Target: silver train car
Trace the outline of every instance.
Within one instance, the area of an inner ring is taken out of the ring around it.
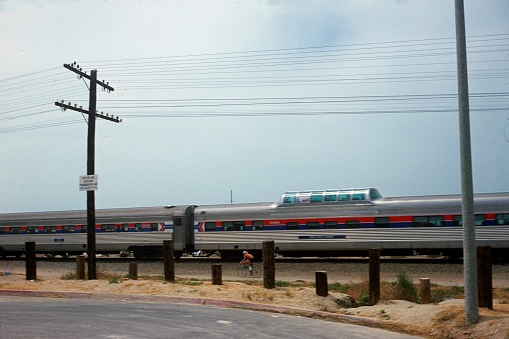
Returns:
[[[295,191],[284,193],[278,202],[189,206],[170,206],[145,208],[108,209],[96,211],[96,253],[117,253],[121,251],[129,251],[139,258],[162,256],[162,240],[173,239],[176,256],[197,251],[204,253],[219,253],[224,260],[238,259],[242,250],[250,250],[260,257],[263,241],[274,241],[276,253],[287,257],[326,256],[366,256],[370,248],[380,248],[382,255],[398,256],[420,254],[428,254],[461,257],[463,250],[461,195],[445,195],[383,198],[375,188]],[[87,248],[86,211],[53,212],[10,214],[0,214],[0,255],[23,255],[25,241],[35,241],[37,252],[66,255],[86,252]],[[474,202],[477,246],[492,246],[493,256],[497,258],[509,258],[509,193],[475,194]]]

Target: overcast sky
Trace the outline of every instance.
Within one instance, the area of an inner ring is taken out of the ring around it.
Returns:
[[[391,0],[363,1],[182,1],[108,0],[104,1],[0,0],[0,212],[86,209],[86,193],[79,190],[79,176],[87,174],[87,116],[70,110],[63,111],[53,103],[60,99],[88,109],[88,82],[62,66],[76,61],[85,72],[97,68],[99,80],[108,81],[114,92],[98,91],[97,110],[122,118],[121,124],[98,118],[96,133],[97,208],[274,201],[287,190],[377,187],[383,196],[400,196],[461,193],[456,65],[454,0],[400,1]],[[474,192],[509,191],[509,0],[466,1],[465,8],[468,57]]]

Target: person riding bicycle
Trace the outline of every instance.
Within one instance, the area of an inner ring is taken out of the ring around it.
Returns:
[[[243,260],[239,263],[246,265],[248,268],[250,275],[253,275],[252,266],[252,264],[254,260],[254,256],[246,251],[243,251]]]

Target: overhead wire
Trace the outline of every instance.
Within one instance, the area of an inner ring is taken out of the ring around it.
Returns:
[[[454,54],[454,38],[439,38],[314,47],[290,48],[159,57],[106,60],[80,62],[83,68],[93,64],[93,68],[101,67],[101,75],[115,83],[115,91],[122,93],[150,89],[151,91],[192,89],[269,88],[312,86],[319,88],[326,86],[389,83],[439,82],[456,80]],[[48,113],[53,110],[36,110],[44,105],[54,105],[55,100],[85,101],[88,96],[86,87],[77,83],[67,71],[54,72],[62,67],[56,67],[0,80],[0,116],[4,120],[22,119],[36,115]],[[481,66],[470,71],[469,77],[473,80],[501,79],[509,76],[508,68],[481,68],[490,63],[502,63],[508,61],[498,56],[507,52],[508,33],[469,37],[469,55],[490,55],[468,62]],[[263,102],[263,98],[244,98],[251,101],[240,104],[236,97],[220,99],[231,103],[203,104],[204,98],[191,99],[178,105],[165,103],[157,99],[147,99],[138,103],[124,98],[117,101],[97,100],[109,104],[101,108],[117,111],[140,109],[186,109],[188,118],[196,114],[192,109],[236,106],[241,107],[266,107],[283,103]],[[329,102],[321,102],[319,96],[309,102],[299,101],[288,96],[286,105],[297,107],[287,113],[301,114],[298,107],[333,104],[345,99],[351,103],[360,102],[352,97],[337,97]],[[126,117],[171,117],[173,112],[147,114],[127,114]],[[403,95],[393,95],[392,102],[410,100]],[[430,97],[426,99],[436,105],[440,104],[438,97]],[[336,114],[342,110],[325,110],[319,114]],[[380,115],[383,110],[358,110]],[[253,116],[254,112],[245,111],[245,115],[240,111],[237,116]],[[409,71],[396,71],[391,69],[403,67]],[[492,93],[493,98],[499,98],[502,93]],[[220,116],[215,112],[209,112],[210,116]],[[374,68],[378,72],[365,72]],[[26,99],[27,90],[32,94]],[[19,97],[23,97],[23,102],[19,103]],[[500,102],[490,102],[496,106]],[[355,69],[362,72],[352,73]]]

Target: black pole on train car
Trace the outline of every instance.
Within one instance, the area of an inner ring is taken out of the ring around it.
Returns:
[[[464,275],[465,291],[465,323],[469,325],[477,323],[479,318],[478,303],[478,295],[476,261],[475,234],[475,224],[473,190],[470,128],[468,79],[465,24],[464,7],[463,0],[455,0],[456,43],[457,57],[458,105],[459,117],[460,151],[461,177],[462,201],[463,240]]]
[[[89,96],[89,110],[83,110],[82,107],[72,106],[71,103],[65,105],[64,101],[54,103],[64,110],[68,109],[80,112],[89,116],[88,125],[87,152],[87,176],[95,176],[95,134],[96,118],[100,118],[118,123],[122,121],[112,115],[99,114],[96,109],[97,94],[96,93],[97,85],[99,85],[109,92],[115,89],[103,81],[97,81],[97,70],[92,70],[90,76],[85,72],[75,62],[72,64],[64,64],[64,67],[78,74],[80,78],[85,78],[90,81]],[[97,181],[92,179],[92,184],[88,187],[86,183],[82,189],[80,184],[80,190],[86,190],[87,192],[87,245],[88,267],[88,276],[89,280],[97,279],[96,259],[95,208],[95,191],[97,188]]]

